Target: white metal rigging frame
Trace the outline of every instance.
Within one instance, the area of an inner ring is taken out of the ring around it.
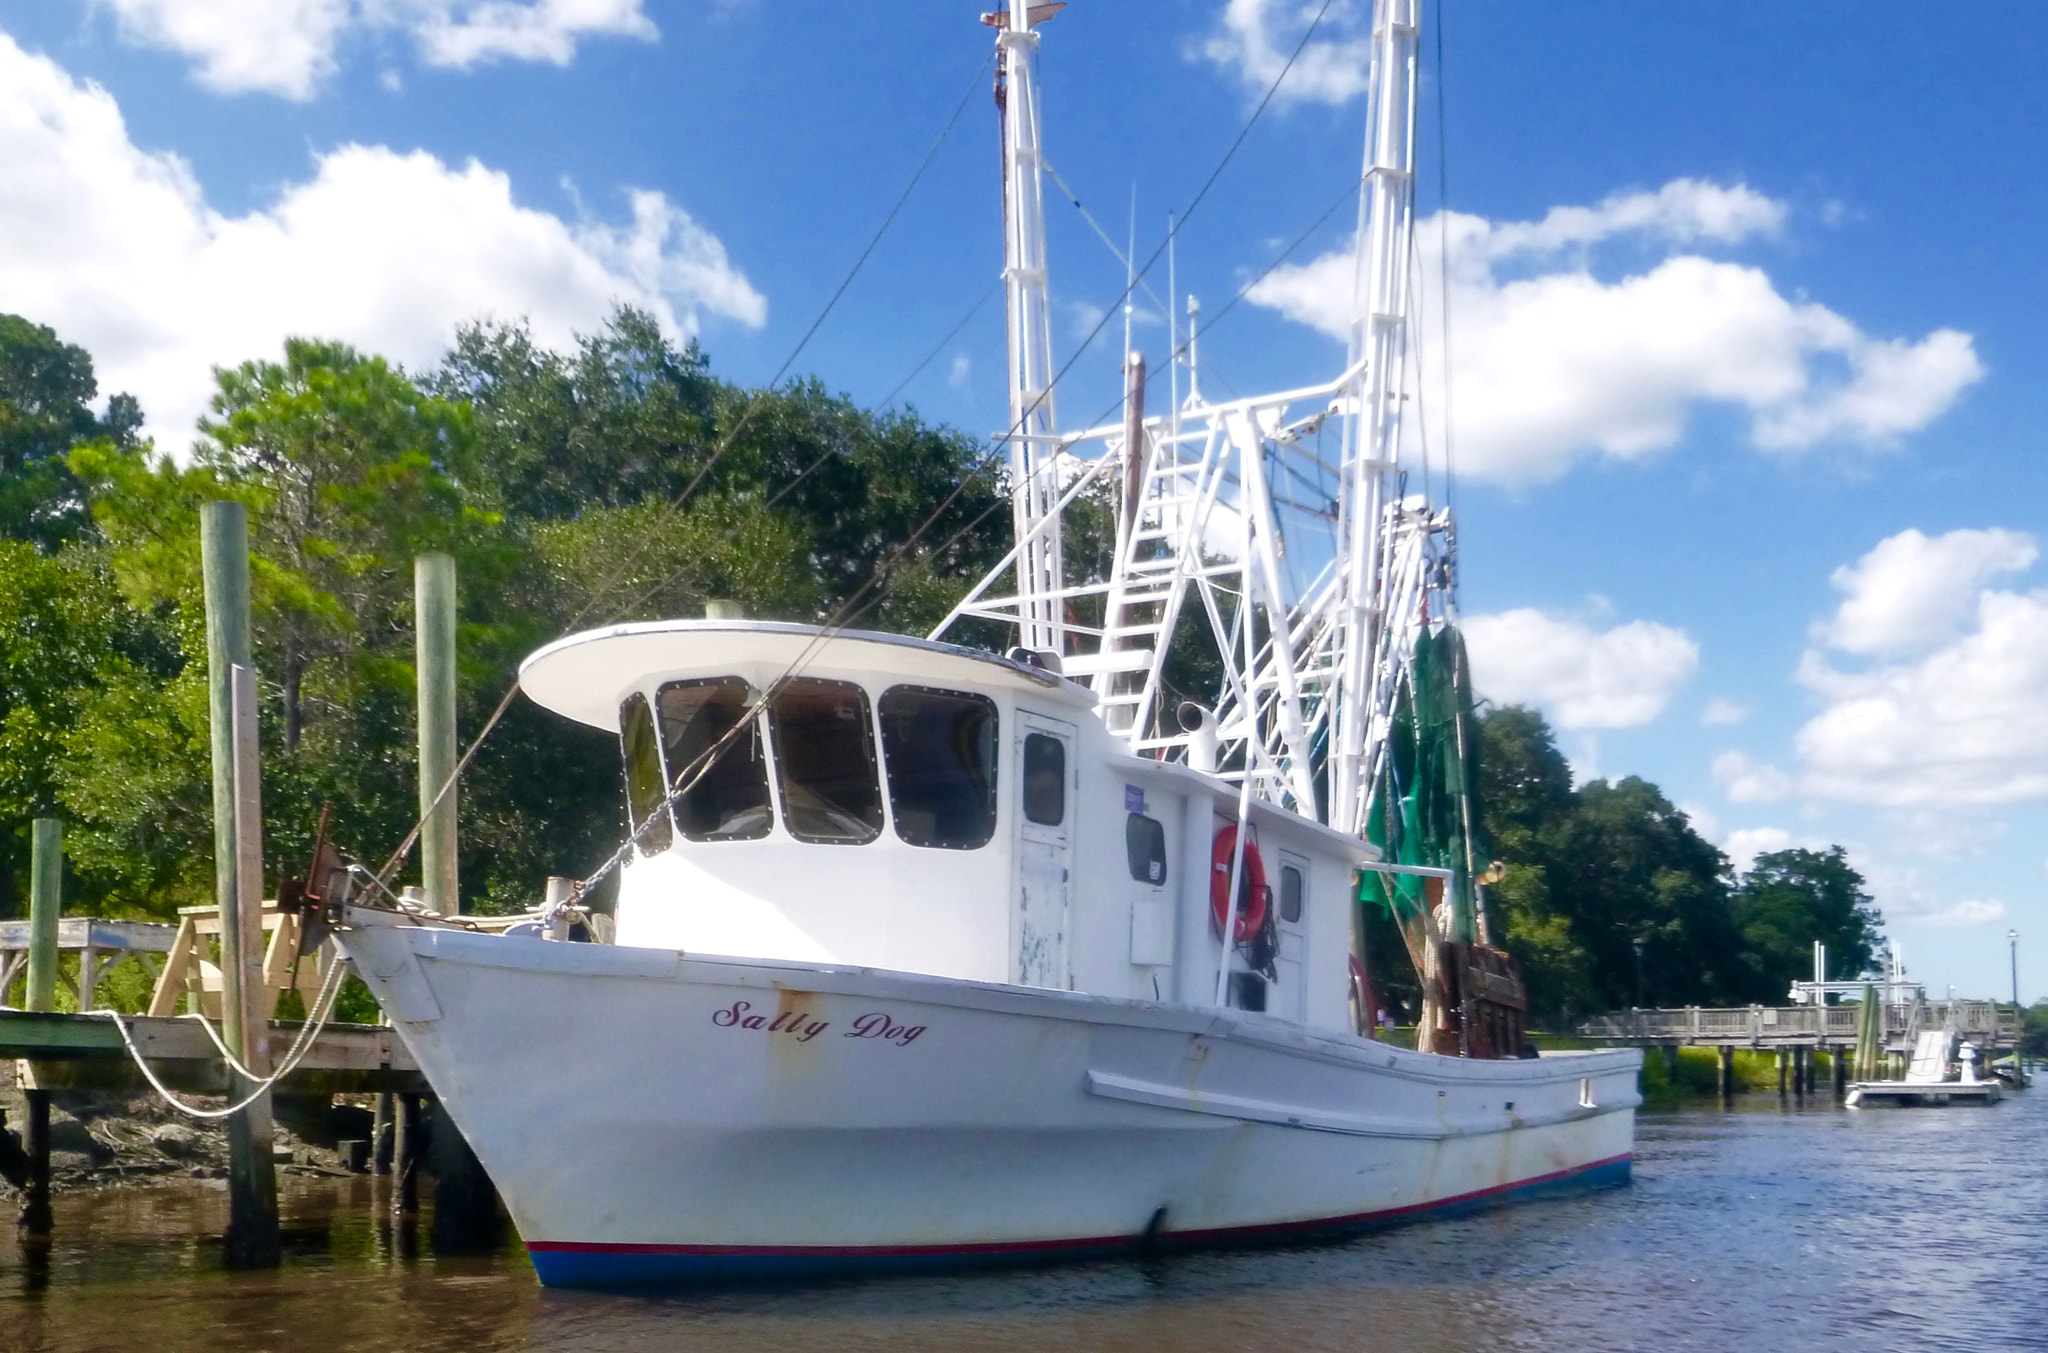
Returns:
[[[1018,5],[989,21],[1001,23],[1011,420],[1008,442],[1017,545],[933,631],[933,638],[968,616],[1018,625],[1022,646],[1060,653],[1065,674],[1092,683],[1105,724],[1140,753],[1185,758],[1191,737],[1162,705],[1168,654],[1192,600],[1191,629],[1208,636],[1223,677],[1212,698],[1219,774],[1247,778],[1249,792],[1360,835],[1418,636],[1450,616],[1450,513],[1404,495],[1401,434],[1409,349],[1418,0],[1376,0],[1363,184],[1356,235],[1355,311],[1346,367],[1333,381],[1268,395],[1213,402],[1192,391],[1181,407],[1146,416],[1140,358],[1127,353],[1126,414],[1118,423],[1060,436],[1053,418],[1035,60],[1037,23],[1055,7]],[[1117,538],[1108,577],[1068,584],[1060,566],[1060,513],[1088,493],[1117,502]],[[1101,598],[1100,624],[1077,623],[1071,607],[1083,598]]]

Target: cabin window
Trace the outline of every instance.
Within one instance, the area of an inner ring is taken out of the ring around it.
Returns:
[[[650,708],[644,696],[635,692],[621,706],[621,735],[627,786],[630,821],[639,849],[648,855],[668,849],[672,839],[669,817],[663,805],[665,790],[656,734]],[[656,819],[643,833],[639,829],[651,819]]]
[[[1138,813],[1131,813],[1127,815],[1126,840],[1128,865],[1132,879],[1157,886],[1166,882],[1166,841],[1164,827],[1160,821]]]
[[[784,820],[791,834],[809,843],[862,844],[879,836],[883,815],[867,693],[857,684],[813,678],[795,678],[784,684],[773,698],[771,709]]]
[[[883,693],[878,704],[891,812],[898,837],[912,846],[964,850],[982,847],[993,837],[996,817],[996,768],[998,717],[995,702],[982,695],[899,685]]]
[[[1064,821],[1066,784],[1065,747],[1060,738],[1033,732],[1025,738],[1023,753],[1023,805],[1026,818],[1034,824],[1057,826]]]
[[[1299,922],[1301,918],[1304,881],[1302,871],[1293,865],[1283,865],[1280,872],[1279,915],[1281,922]]]
[[[773,828],[760,719],[746,719],[754,696],[746,680],[734,677],[671,682],[660,688],[658,704],[664,754],[672,786],[689,785],[673,799],[674,818],[683,835],[693,841],[747,840],[765,837]],[[716,759],[704,762],[715,747]],[[733,731],[745,719],[747,727]]]

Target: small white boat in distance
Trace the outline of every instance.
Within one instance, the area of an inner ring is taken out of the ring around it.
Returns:
[[[2000,1102],[2004,1095],[1998,1078],[1980,1079],[1977,1074],[1978,1052],[1974,1045],[1960,1040],[1953,1030],[1921,1030],[1906,1074],[1901,1080],[1857,1082],[1850,1085],[1845,1102],[1850,1107],[1886,1105],[1905,1107],[1963,1103],[1987,1105]]]
[[[502,1193],[544,1283],[573,1285],[693,1279],[1074,1254],[1334,1233],[1628,1175],[1639,1054],[1630,1050],[1486,1061],[1415,1052],[1358,1036],[1350,971],[1357,874],[1370,848],[1298,814],[1254,801],[1252,827],[1279,938],[1271,976],[1239,971],[1222,1006],[1212,1000],[1226,951],[1212,906],[1217,841],[1236,826],[1235,790],[1205,772],[1133,755],[1092,716],[1088,690],[1038,667],[927,641],[760,622],[694,621],[625,627],[567,638],[529,659],[522,680],[542,705],[622,735],[637,826],[660,810],[663,783],[737,725],[754,693],[773,690],[765,715],[727,745],[624,866],[613,945],[481,934],[398,913],[351,907],[341,940]]]

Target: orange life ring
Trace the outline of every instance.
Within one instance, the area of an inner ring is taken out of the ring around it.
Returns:
[[[1235,941],[1241,944],[1250,941],[1264,926],[1270,903],[1270,892],[1260,852],[1254,839],[1244,844],[1238,913],[1234,930]],[[1230,908],[1229,889],[1237,837],[1237,826],[1229,825],[1218,831],[1212,846],[1211,900],[1214,930],[1220,934],[1225,926]]]

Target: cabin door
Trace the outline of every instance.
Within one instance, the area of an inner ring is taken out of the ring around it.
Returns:
[[[1017,799],[1017,877],[1012,936],[1015,981],[1022,985],[1070,989],[1072,984],[1068,947],[1071,882],[1072,821],[1074,816],[1078,769],[1074,755],[1076,729],[1073,724],[1019,711],[1013,759]]]
[[[1277,988],[1266,1012],[1297,1022],[1306,1021],[1307,932],[1305,913],[1309,865],[1305,859],[1282,851],[1277,856],[1277,877],[1270,878],[1278,942],[1275,966]]]

